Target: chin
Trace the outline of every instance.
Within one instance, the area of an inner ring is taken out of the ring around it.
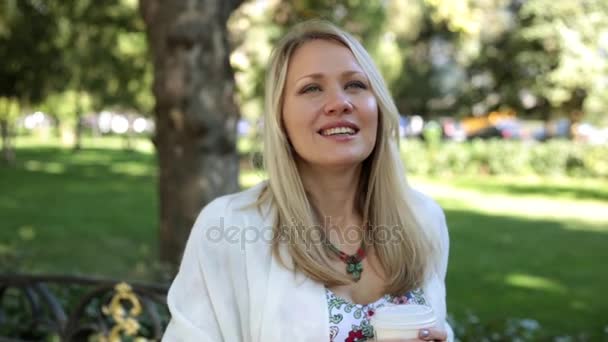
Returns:
[[[361,164],[365,159],[362,155],[357,157],[351,157],[337,158],[329,160],[325,160],[319,163],[318,165],[322,167],[324,166],[329,167],[355,167]]]

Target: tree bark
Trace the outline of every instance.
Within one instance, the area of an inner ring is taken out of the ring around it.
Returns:
[[[76,151],[80,151],[82,148],[82,136],[83,126],[82,117],[78,108],[78,112],[76,114],[76,121],[74,127],[74,143],[73,150]]]
[[[15,159],[15,155],[10,136],[9,124],[8,120],[4,119],[0,119],[0,132],[2,144],[2,157],[3,161],[9,164],[13,163]]]
[[[9,119],[11,114],[12,108],[11,102],[8,101],[5,108],[1,109],[5,112],[1,113],[7,116],[0,118],[0,134],[2,145],[2,150],[1,157],[4,162],[8,164],[12,164],[15,160],[15,154],[14,149],[12,145],[10,127]]]
[[[133,150],[133,142],[134,130],[133,128],[134,118],[132,114],[128,114],[126,115],[128,122],[128,127],[127,131],[123,134],[124,138],[124,145],[123,149],[126,151],[132,152]]]
[[[234,78],[229,62],[230,50],[228,40],[227,21],[231,13],[240,4],[241,0],[140,0],[140,10],[146,24],[147,36],[154,63],[154,83],[156,131],[154,142],[157,150],[159,169],[160,219],[160,260],[175,266],[179,263],[184,245],[194,221],[203,206],[218,196],[238,190],[238,157],[236,149],[236,126],[238,118],[238,109],[234,100]]]

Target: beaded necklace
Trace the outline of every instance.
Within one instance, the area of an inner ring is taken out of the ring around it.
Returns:
[[[339,257],[339,259],[346,263],[346,271],[353,279],[356,283],[361,278],[361,274],[363,271],[363,267],[362,262],[366,255],[364,242],[365,238],[362,239],[361,244],[355,254],[349,255],[341,251],[336,247],[326,238],[326,244],[331,251]]]

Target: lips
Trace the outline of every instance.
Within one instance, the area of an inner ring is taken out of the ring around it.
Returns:
[[[357,133],[360,129],[356,125],[350,122],[344,121],[340,121],[342,122],[338,122],[326,125],[319,130],[318,133],[323,136],[346,135],[353,135]]]
[[[348,127],[337,127],[328,129],[320,131],[321,135],[328,136],[342,134],[352,135],[356,133],[355,129]]]

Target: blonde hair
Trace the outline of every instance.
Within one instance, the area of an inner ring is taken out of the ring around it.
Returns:
[[[293,27],[276,46],[272,54],[266,78],[263,147],[263,163],[268,175],[268,182],[257,203],[270,202],[276,213],[272,244],[273,254],[285,265],[280,248],[286,238],[290,242],[286,245],[294,270],[299,270],[309,277],[328,286],[351,284],[352,279],[331,266],[331,255],[317,237],[324,236],[316,215],[300,176],[288,138],[282,124],[283,95],[289,61],[295,50],[307,42],[318,39],[335,41],[349,48],[367,76],[378,104],[379,118],[376,144],[371,154],[363,163],[358,194],[358,203],[365,222],[369,224],[373,247],[387,277],[386,293],[397,295],[420,287],[434,258],[436,248],[431,237],[426,234],[410,203],[412,194],[406,180],[398,149],[399,131],[399,114],[386,85],[370,56],[359,42],[349,34],[330,23],[318,20],[302,22]],[[381,228],[390,228],[391,241],[381,242],[378,235]]]

